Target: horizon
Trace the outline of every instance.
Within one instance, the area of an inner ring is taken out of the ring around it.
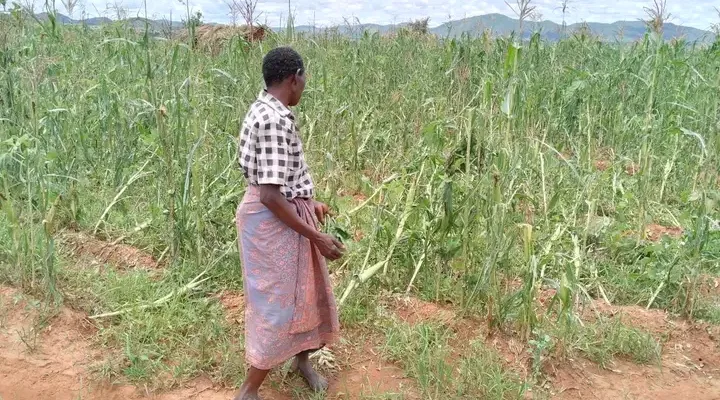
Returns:
[[[353,23],[380,25],[396,25],[429,17],[429,26],[433,28],[448,22],[492,14],[498,14],[517,19],[510,8],[501,0],[481,1],[474,5],[462,4],[457,0],[449,0],[442,4],[437,0],[410,1],[406,0],[390,0],[379,12],[373,5],[375,0],[359,4],[344,5],[334,0],[291,0],[295,26],[331,27]],[[590,0],[571,0],[565,18],[568,25],[579,23],[593,23],[638,22],[646,17],[645,9],[652,1],[632,0],[610,0],[601,3]],[[70,13],[62,4],[56,5],[56,11],[75,20],[104,17],[117,20],[118,9],[124,11],[124,17],[146,17],[144,3],[140,0],[115,0],[114,4],[104,3],[103,8],[99,7],[100,0],[87,0]],[[720,17],[711,1],[697,0],[694,5],[682,7],[682,0],[669,0],[668,11],[671,15],[667,23],[709,31],[714,24],[720,23]],[[260,0],[257,5],[258,22],[273,27],[281,27],[287,24],[288,2],[279,0]],[[209,0],[196,0],[189,4],[191,13],[202,12],[204,22],[230,24],[229,8],[225,1]],[[187,17],[187,7],[177,0],[160,0],[148,5],[148,19],[181,21]],[[551,22],[562,25],[561,0],[534,0],[540,15],[539,22]],[[443,18],[437,9],[440,5],[448,11]],[[35,13],[45,11],[36,0]],[[371,10],[364,9],[369,5],[373,6]]]

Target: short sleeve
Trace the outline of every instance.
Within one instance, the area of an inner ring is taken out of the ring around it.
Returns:
[[[258,122],[257,141],[255,148],[257,163],[257,180],[259,185],[277,185],[281,186],[285,185],[288,177],[289,167],[289,134],[284,125],[288,123],[278,116],[265,114]]]

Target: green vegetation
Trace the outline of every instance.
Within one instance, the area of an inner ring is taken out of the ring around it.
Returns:
[[[495,37],[441,41],[403,33],[391,38],[367,33],[356,41],[330,34],[311,38],[286,34],[252,44],[235,38],[216,56],[194,51],[186,44],[152,38],[120,23],[97,29],[27,21],[16,14],[0,18],[0,283],[18,287],[53,304],[64,301],[92,315],[118,312],[99,320],[98,342],[117,351],[100,372],[162,387],[202,372],[234,386],[243,375],[241,329],[226,322],[212,293],[242,287],[233,216],[245,189],[236,161],[236,136],[246,109],[261,89],[260,60],[276,44],[291,44],[306,57],[310,78],[302,105],[296,110],[320,197],[338,210],[328,229],[348,241],[347,259],[334,266],[345,328],[369,327],[387,332],[387,357],[402,364],[428,398],[444,392],[472,398],[517,398],[526,388],[477,340],[465,356],[451,361],[447,343],[452,333],[431,325],[378,327],[376,303],[383,293],[405,293],[456,306],[463,313],[484,319],[489,330],[514,330],[535,349],[536,370],[549,345],[562,342],[601,363],[621,355],[643,363],[657,361],[658,344],[645,333],[614,323],[578,327],[578,306],[592,299],[662,308],[687,317],[718,320],[717,303],[702,298],[703,277],[720,273],[719,191],[720,119],[720,43],[699,47],[682,41],[667,43],[650,34],[632,44],[607,44],[582,32],[552,45],[535,36],[522,44]],[[64,229],[75,229],[144,249],[163,262],[160,271],[99,269],[77,263],[57,242]],[[679,235],[656,241],[652,233],[660,226]],[[535,299],[554,288],[552,300],[542,309]]]
[[[498,356],[480,341],[472,341],[464,350],[457,349],[455,354],[448,343],[454,340],[444,327],[424,323],[414,326],[400,323],[390,325],[386,333],[387,338],[386,349],[389,359],[399,362],[408,372],[410,376],[417,380],[423,393],[423,398],[442,398],[447,395],[451,398],[514,399],[521,399],[524,387],[518,378],[505,371]]]
[[[660,361],[660,344],[648,333],[638,329],[630,327],[616,320],[617,321],[603,321],[576,328],[571,332],[565,332],[564,338],[567,342],[571,351],[578,352],[593,361],[605,366],[616,357],[623,357],[640,364],[656,363]]]

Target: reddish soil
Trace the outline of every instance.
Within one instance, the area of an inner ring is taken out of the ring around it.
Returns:
[[[349,333],[356,338],[337,345],[333,348],[335,355],[341,362],[340,370],[336,372],[330,384],[329,397],[333,399],[356,399],[364,397],[396,395],[402,395],[403,399],[413,400],[421,398],[415,382],[405,376],[405,372],[396,366],[382,361],[380,356],[375,349],[376,340],[368,339],[366,335]],[[355,347],[348,346],[350,342],[359,344]],[[360,339],[365,336],[365,340]]]
[[[42,399],[65,400],[87,399],[94,400],[133,400],[146,399],[169,400],[231,400],[234,396],[234,390],[217,386],[206,377],[199,377],[174,389],[158,393],[150,393],[142,388],[124,384],[114,384],[99,381],[91,371],[109,356],[92,342],[97,329],[82,313],[63,307],[50,312],[41,312],[39,303],[22,295],[16,289],[0,286],[0,400],[33,400]],[[331,383],[328,399],[356,399],[362,396],[401,394],[407,399],[419,399],[413,382],[405,377],[403,371],[396,367],[382,362],[372,346],[358,337],[338,344],[333,348],[339,368],[329,374]],[[261,393],[266,400],[293,400],[294,387],[304,383],[294,376],[277,383],[280,373],[275,373]],[[241,325],[245,298],[240,293],[224,292],[217,297],[227,312],[228,323]],[[364,347],[352,348],[348,343],[364,343]],[[21,337],[33,348],[23,344]]]
[[[446,325],[454,326],[457,321],[455,312],[449,308],[443,307],[435,303],[427,302],[411,297],[403,297],[395,299],[395,304],[392,305],[393,311],[400,319],[409,324],[414,325],[423,322],[434,322]]]
[[[107,354],[92,344],[95,328],[82,313],[65,308],[50,312],[44,323],[40,323],[43,314],[33,302],[14,289],[0,286],[0,397],[4,400],[33,400],[42,399],[65,400],[89,399],[116,400],[132,400],[148,398],[162,400],[191,399],[198,400],[227,400],[233,398],[233,391],[215,388],[208,378],[198,378],[175,390],[155,395],[145,393],[142,389],[127,385],[113,385],[109,383],[96,381],[90,371],[101,363]],[[23,344],[22,336],[30,345]],[[282,397],[268,397],[276,400]]]
[[[87,399],[118,400],[132,400],[148,398],[163,400],[190,399],[201,400],[227,400],[232,398],[233,390],[217,390],[207,378],[198,378],[175,390],[155,395],[149,395],[139,388],[127,385],[116,385],[96,382],[90,371],[102,362],[106,354],[91,343],[95,328],[82,313],[65,308],[50,312],[44,323],[39,323],[43,314],[32,301],[24,297],[15,289],[0,286],[0,397],[4,400],[33,400],[42,399],[65,400]],[[21,337],[32,346],[25,345]]]
[[[637,174],[640,170],[640,169],[639,165],[638,165],[633,162],[629,162],[626,166],[625,171],[628,175],[633,176]]]
[[[611,164],[612,165],[610,161],[604,160],[596,160],[594,166],[595,164],[595,168],[600,171],[605,171],[610,168]]]
[[[639,365],[623,360],[615,360],[606,370],[586,359],[563,359],[559,361],[549,360],[544,369],[549,384],[546,388],[552,399],[600,399],[604,400],[627,399],[644,399],[673,400],[677,399],[712,400],[720,399],[720,352],[717,347],[720,336],[720,328],[673,319],[664,311],[632,306],[611,306],[597,300],[592,307],[595,311],[587,310],[584,319],[591,320],[596,317],[596,312],[607,318],[618,318],[624,323],[650,332],[659,342],[664,343],[660,365]],[[456,336],[452,346],[461,348],[477,338],[484,338],[488,347],[496,350],[509,368],[524,377],[528,377],[531,361],[527,346],[515,336],[497,332],[489,337],[482,322],[465,318],[456,318],[457,313],[450,308],[412,298],[398,300],[393,306],[395,314],[402,320],[413,325],[427,320],[442,323],[455,330]],[[551,292],[540,291],[539,300],[551,298]]]
[[[109,243],[101,240],[93,236],[82,232],[64,231],[58,238],[59,243],[75,256],[78,257],[81,264],[87,264],[91,266],[100,266],[109,265],[118,270],[139,269],[144,269],[148,270],[158,268],[158,262],[150,255],[132,246],[120,243]]]
[[[219,387],[205,377],[200,377],[170,391],[151,393],[132,385],[101,382],[90,372],[109,355],[92,342],[97,329],[83,314],[70,309],[42,310],[40,304],[20,294],[19,290],[0,286],[0,397],[4,400],[56,399],[60,400],[91,399],[116,400],[161,399],[230,400],[233,396],[234,390]],[[593,302],[593,309],[586,312],[585,319],[591,320],[599,314],[607,318],[617,318],[625,323],[648,331],[664,345],[660,365],[641,366],[624,360],[616,360],[605,369],[585,359],[550,360],[543,368],[549,383],[546,389],[553,399],[684,399],[703,400],[720,399],[720,353],[717,348],[720,332],[718,328],[674,319],[662,311],[633,306],[611,306],[601,302]],[[346,332],[347,338],[332,348],[338,369],[328,371],[331,378],[329,399],[357,399],[361,396],[400,394],[407,399],[420,399],[416,383],[406,377],[401,369],[383,361],[375,349],[380,340],[364,332]],[[450,327],[455,333],[454,352],[460,354],[472,340],[481,339],[497,351],[506,362],[506,366],[527,377],[530,359],[525,342],[510,334],[498,333],[489,336],[482,320],[466,318],[450,306],[431,303],[412,298],[395,299],[390,306],[399,319],[411,324],[429,321]],[[263,393],[265,399],[276,400],[292,399],[295,387],[302,384],[298,377],[283,378],[280,383],[276,372]],[[235,292],[224,292],[216,296],[226,311],[228,323],[241,326],[244,301],[242,294]]]
[[[244,307],[245,303],[243,294],[238,292],[229,291],[225,291],[217,296],[225,311],[226,321],[232,324],[242,325],[244,321]]]
[[[716,277],[704,274],[699,277],[700,286],[699,287],[699,291],[702,296],[707,298],[710,300],[720,300],[720,277]]]
[[[665,226],[658,224],[653,223],[646,226],[645,231],[645,239],[652,242],[657,242],[661,241],[665,237],[669,237],[673,239],[678,239],[682,237],[684,233],[683,228],[676,226]],[[637,235],[637,231],[631,230],[623,232],[623,236],[628,237]]]
[[[581,399],[599,399],[608,400],[625,399],[670,400],[690,399],[697,400],[717,400],[720,396],[720,385],[716,378],[712,378],[699,373],[688,373],[677,370],[636,365],[630,362],[620,360],[616,361],[612,370],[598,368],[596,364],[583,360],[567,360],[561,367],[555,370],[552,382],[555,394],[551,398],[560,400]]]
[[[668,227],[656,224],[651,224],[646,227],[646,236],[648,240],[655,242],[659,241],[665,236],[675,239],[681,238],[684,232],[681,227],[673,226]]]
[[[494,332],[490,334],[484,321],[467,317],[459,318],[458,313],[449,306],[442,306],[410,297],[398,298],[392,306],[393,313],[404,322],[413,325],[424,322],[432,322],[441,324],[451,329],[454,334],[452,350],[453,357],[462,357],[471,347],[471,343],[479,339],[484,340],[489,348],[495,349],[507,367],[518,373],[524,378],[528,375],[530,357],[526,347],[519,338],[502,332]]]
[[[717,348],[717,343],[712,335],[713,329],[708,326],[673,319],[661,310],[649,310],[636,306],[610,306],[596,301],[596,310],[605,317],[618,318],[626,324],[648,331],[664,345],[660,365],[638,365],[625,360],[615,360],[609,368],[604,369],[586,360],[570,360],[550,366],[550,375],[557,399],[650,399],[667,400],[674,399],[715,400],[720,398],[720,353]]]

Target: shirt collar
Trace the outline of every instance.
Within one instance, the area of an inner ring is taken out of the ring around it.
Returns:
[[[258,100],[270,106],[284,117],[288,117],[294,120],[294,115],[290,109],[283,104],[275,97],[266,90],[268,89],[263,89],[258,96]]]

